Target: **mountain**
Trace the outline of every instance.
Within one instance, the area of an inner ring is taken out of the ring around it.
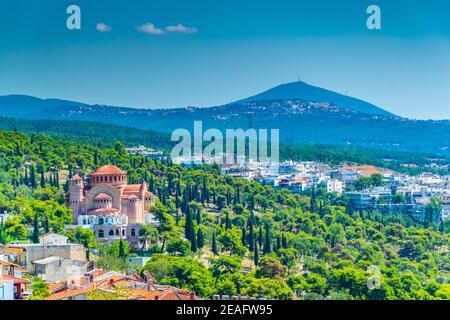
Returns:
[[[250,125],[256,129],[279,129],[281,142],[286,141],[304,144],[329,144],[371,147],[402,151],[434,153],[436,155],[450,155],[450,121],[424,121],[401,118],[365,102],[299,82],[280,86],[256,96],[225,105],[205,108],[191,107],[172,109],[143,109],[97,105],[91,105],[70,101],[51,99],[44,100],[25,96],[12,96],[0,97],[0,115],[25,119],[43,119],[99,122],[167,133],[179,128],[184,128],[192,131],[194,121],[202,120],[203,129],[216,128],[223,132],[227,129],[247,129]],[[315,99],[332,99],[339,102],[319,101]],[[292,96],[302,96],[298,99]]]
[[[77,102],[55,99],[42,99],[35,97],[24,95],[8,95],[6,96],[0,96],[0,115],[4,116],[23,117],[28,116],[35,113],[43,113],[47,110],[59,107],[71,107],[81,105]]]
[[[384,115],[393,115],[393,114],[374,105],[359,99],[347,96],[318,87],[313,86],[301,81],[283,84],[256,95],[250,97],[236,102],[237,103],[242,103],[259,101],[280,100],[291,100],[298,99],[306,101],[324,102],[328,102],[344,108],[350,109],[362,113]]]

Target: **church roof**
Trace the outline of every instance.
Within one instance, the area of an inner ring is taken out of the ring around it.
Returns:
[[[143,186],[142,184],[128,184],[124,186],[124,193],[128,193],[137,192],[142,190]]]
[[[114,174],[125,174],[125,172],[113,165],[106,165],[99,168],[94,172],[91,174],[95,175]]]
[[[128,199],[131,197],[129,196],[134,196],[138,198],[138,199],[142,199],[142,192],[144,189],[144,185],[142,184],[129,184],[124,186],[122,196],[121,198],[124,199]]]

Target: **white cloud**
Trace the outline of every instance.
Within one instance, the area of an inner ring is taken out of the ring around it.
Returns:
[[[181,24],[174,25],[170,26],[168,26],[163,29],[156,27],[153,23],[149,22],[143,25],[135,27],[139,32],[151,34],[156,35],[161,35],[169,33],[191,34],[198,32],[198,29],[193,27],[188,27]]]
[[[181,24],[178,24],[174,26],[168,26],[164,29],[168,32],[180,33],[187,34],[192,34],[197,32],[198,31],[197,28],[192,27],[188,27]]]
[[[161,35],[165,33],[165,31],[157,27],[152,23],[149,22],[145,24],[137,27],[136,28],[139,32],[151,34],[157,35]]]
[[[112,30],[111,26],[108,25],[104,23],[98,23],[96,26],[96,30],[100,32],[108,32],[112,31]]]

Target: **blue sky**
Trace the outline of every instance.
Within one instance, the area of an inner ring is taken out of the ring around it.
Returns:
[[[222,104],[252,95],[279,84],[301,79],[309,83],[366,100],[399,115],[421,119],[450,119],[450,0],[404,0],[388,1],[380,0],[304,1],[282,0],[196,0],[130,0],[12,1],[0,0],[0,95],[16,93],[27,94],[45,98],[54,97],[92,103],[144,107],[206,106]],[[382,15],[382,30],[368,30],[366,26],[366,8],[371,4],[380,5]],[[70,31],[66,28],[66,9],[72,3],[81,7],[82,30]],[[139,32],[140,28],[154,33]]]

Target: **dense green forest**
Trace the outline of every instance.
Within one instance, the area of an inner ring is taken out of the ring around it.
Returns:
[[[120,270],[128,268],[125,257],[134,254],[152,254],[152,258],[140,272],[150,271],[159,283],[173,285],[192,290],[202,297],[209,297],[214,294],[238,294],[277,299],[290,299],[295,291],[301,299],[450,299],[450,238],[442,226],[432,222],[427,229],[407,217],[392,215],[382,215],[376,212],[358,212],[350,210],[345,198],[313,190],[304,196],[242,180],[220,175],[218,167],[202,166],[192,169],[186,169],[168,162],[155,161],[126,153],[120,141],[109,147],[101,147],[86,143],[68,141],[40,134],[0,131],[0,211],[15,213],[16,217],[0,225],[0,242],[36,240],[40,233],[51,231],[67,234],[71,240],[82,243],[98,256],[97,264],[102,267]],[[150,189],[159,199],[151,209],[160,224],[158,228],[144,227],[139,235],[149,244],[149,251],[134,253],[122,242],[109,246],[96,244],[92,232],[79,229],[74,233],[64,231],[64,225],[70,222],[71,214],[65,205],[68,178],[74,173],[85,174],[104,164],[113,164],[127,171],[129,182],[147,181]]]

